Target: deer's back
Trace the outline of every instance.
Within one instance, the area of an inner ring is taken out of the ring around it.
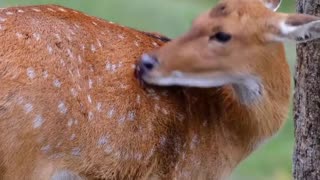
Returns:
[[[38,6],[34,7],[10,8],[1,10],[0,17],[0,124],[0,170],[6,172],[4,177],[19,178],[23,177],[36,169],[43,169],[32,173],[38,175],[44,172],[52,172],[57,166],[63,167],[95,177],[102,177],[127,178],[140,177],[161,168],[164,174],[170,167],[161,162],[175,162],[180,145],[183,141],[181,124],[185,116],[180,90],[168,91],[158,89],[142,88],[134,77],[134,65],[136,60],[143,52],[148,51],[161,45],[161,41],[149,37],[142,33],[123,27],[64,8],[56,6]],[[170,143],[167,139],[174,141]]]

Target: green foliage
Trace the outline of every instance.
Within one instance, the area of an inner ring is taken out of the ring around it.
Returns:
[[[188,29],[194,17],[198,15],[199,13],[212,7],[217,2],[214,0],[111,0],[97,1],[79,0],[75,1],[57,0],[0,0],[0,6],[4,7],[7,6],[28,5],[41,4],[58,4],[77,9],[85,12],[89,14],[113,21],[120,24],[147,31],[151,31],[160,32],[174,38]],[[292,116],[290,116],[286,125],[278,135],[273,138],[270,142],[263,146],[239,166],[232,179],[237,180],[287,180],[291,179],[291,159],[293,147],[293,127]],[[295,6],[294,1],[284,0],[280,11],[287,12],[293,12]],[[295,61],[295,51],[293,45],[287,47],[287,54],[292,68]]]

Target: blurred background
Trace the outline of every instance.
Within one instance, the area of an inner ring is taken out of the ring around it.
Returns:
[[[147,31],[158,32],[173,38],[181,34],[187,30],[195,16],[201,12],[210,8],[216,4],[217,0],[102,0],[98,1],[80,0],[75,1],[57,0],[0,0],[0,7],[37,4],[58,4],[79,10],[87,13],[91,15],[100,17],[123,25]],[[293,133],[293,126],[292,113],[290,113],[287,123],[280,133],[273,137],[269,142],[262,146],[239,166],[231,178],[233,180],[292,180],[291,172],[293,147],[294,142]],[[287,54],[293,73],[296,56],[294,45],[286,45]],[[288,0],[284,0],[280,11],[285,12],[295,12],[295,1]]]

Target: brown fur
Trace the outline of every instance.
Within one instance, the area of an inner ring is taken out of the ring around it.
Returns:
[[[70,177],[84,177],[88,179],[222,179],[228,176],[238,163],[254,150],[260,142],[277,132],[287,115],[290,92],[290,77],[282,46],[278,46],[272,57],[276,57],[272,63],[266,61],[261,64],[253,64],[264,79],[269,95],[257,106],[249,108],[238,103],[231,86],[211,89],[141,87],[134,76],[134,64],[143,52],[149,51],[164,43],[143,33],[117,25],[68,9],[57,6],[34,6],[30,7],[7,8],[1,11],[0,16],[6,20],[1,22],[0,39],[2,43],[0,50],[0,164],[1,178],[14,180],[29,179],[48,179],[60,172],[70,172]]]

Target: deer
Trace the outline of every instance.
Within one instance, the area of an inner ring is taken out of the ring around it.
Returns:
[[[210,179],[219,180],[228,178],[234,169],[261,144],[279,131],[288,114],[290,95],[290,72],[286,60],[282,43],[285,39],[305,42],[319,37],[319,18],[305,15],[292,15],[276,13],[280,0],[225,0],[196,19],[188,32],[177,39],[171,40],[156,33],[149,33],[133,29],[62,6],[52,5],[22,6],[4,8],[0,10],[0,111],[0,179],[21,180],[41,179],[46,180],[134,179]]]

